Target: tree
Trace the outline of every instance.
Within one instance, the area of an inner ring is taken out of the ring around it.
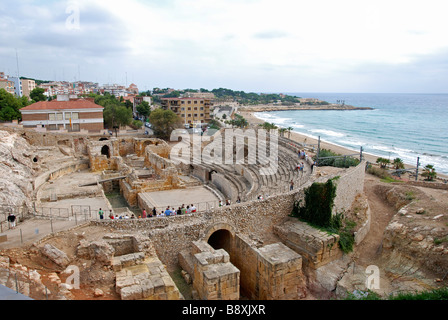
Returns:
[[[278,129],[279,135],[283,137],[285,132],[288,130],[285,128],[280,128]]]
[[[12,94],[7,92],[5,89],[1,88],[0,91],[0,120],[9,121],[18,119],[22,119],[21,118],[20,108],[24,107],[30,104],[30,102],[27,97],[23,97],[19,98],[16,97]]]
[[[293,128],[292,127],[288,127],[287,129],[288,133],[288,140],[290,137],[291,131],[293,131]]]
[[[124,102],[125,106],[129,109],[132,109],[133,107],[133,103],[131,101],[127,100],[125,101]]]
[[[278,128],[274,123],[265,122],[262,124],[260,124],[261,127],[270,133],[271,130],[274,130]]]
[[[110,129],[116,126],[125,126],[130,124],[132,120],[132,110],[125,107],[126,106],[109,103],[105,107],[103,112],[104,122],[106,127]]]
[[[8,106],[6,107],[1,109],[0,112],[0,120],[9,121],[11,121],[19,118],[20,116],[20,112],[18,112],[12,107]]]
[[[403,160],[399,158],[396,158],[393,160],[393,164],[396,170],[400,169],[404,169],[404,165]]]
[[[390,162],[390,160],[385,158],[380,157],[379,156],[375,162],[379,164],[381,168],[385,169],[386,167]]]
[[[171,110],[165,110],[160,108],[151,112],[149,118],[149,122],[151,123],[153,131],[156,136],[161,138],[168,139],[172,131],[176,128],[180,127],[181,119]]]
[[[47,98],[44,94],[45,90],[42,88],[37,87],[31,91],[30,94],[30,99],[31,99],[36,102],[42,101],[46,101],[47,99]]]
[[[434,181],[435,177],[436,179],[437,174],[436,174],[434,166],[430,164],[429,164],[425,166],[423,170],[422,176],[426,178],[425,180],[430,181]]]
[[[136,109],[138,113],[146,118],[147,117],[150,115],[150,107],[148,102],[146,101],[142,101],[136,108]]]

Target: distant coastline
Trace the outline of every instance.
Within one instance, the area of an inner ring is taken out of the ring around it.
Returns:
[[[339,110],[343,111],[348,110],[374,110],[374,108],[368,107],[357,107],[349,105],[332,104],[322,105],[298,105],[286,106],[270,104],[268,105],[261,105],[249,106],[245,105],[243,106],[239,106],[238,109],[242,112],[262,112],[279,111],[302,110]]]

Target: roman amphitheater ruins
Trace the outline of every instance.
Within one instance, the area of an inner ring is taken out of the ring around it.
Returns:
[[[337,290],[344,291],[342,280],[350,269],[357,276],[359,287],[365,286],[365,267],[357,269],[352,256],[343,253],[338,245],[339,236],[318,230],[290,216],[294,203],[304,199],[305,190],[316,182],[334,181],[336,185],[334,212],[344,212],[356,219],[355,246],[360,245],[370,229],[369,207],[363,192],[366,162],[362,160],[358,166],[342,169],[322,167],[310,171],[314,147],[300,145],[284,137],[267,135],[266,146],[276,140],[275,169],[270,175],[262,172],[272,164],[266,158],[273,154],[272,145],[266,154],[252,153],[246,142],[241,149],[236,145],[222,154],[216,151],[221,143],[217,138],[223,131],[217,132],[213,138],[190,149],[191,163],[175,161],[171,152],[179,143],[141,136],[123,134],[116,137],[104,134],[93,135],[41,132],[14,127],[4,127],[0,133],[0,190],[2,230],[6,230],[7,213],[14,211],[19,218],[19,225],[37,221],[72,222],[71,227],[48,235],[14,244],[12,230],[1,234],[0,251],[0,284],[12,287],[17,279],[27,295],[40,299],[78,299],[89,298],[135,300],[144,299],[206,299],[210,300],[261,299],[305,299],[310,292],[336,292],[329,283],[339,283]],[[224,161],[194,161],[195,152],[204,154],[212,147],[216,149],[211,153],[215,158],[241,154],[244,161],[228,164]],[[155,209],[159,213],[169,207],[177,209],[183,205],[196,206],[197,212],[168,216],[141,217],[143,210],[149,215]],[[124,201],[124,205],[114,205],[107,195],[116,192]],[[70,270],[78,270],[81,288],[70,280]],[[299,160],[297,151],[306,148],[309,157]],[[305,171],[295,170],[298,160],[305,163]],[[237,132],[235,138],[247,142],[251,139]],[[99,219],[99,207],[105,212],[104,219]],[[119,219],[127,215],[136,217],[132,219]],[[108,217],[111,211],[115,219]]]

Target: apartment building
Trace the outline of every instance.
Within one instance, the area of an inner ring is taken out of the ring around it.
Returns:
[[[94,103],[92,99],[67,99],[66,97],[57,100],[47,101],[41,101],[20,109],[22,116],[22,124],[24,128],[45,128],[50,131],[57,130],[66,130],[70,132],[77,132],[82,130],[86,130],[90,132],[98,132],[104,129],[103,112],[103,107]]]
[[[6,90],[9,93],[14,95],[15,93],[15,89],[14,82],[3,78],[0,78],[0,88],[2,88]]]
[[[14,82],[14,94],[19,97],[22,97],[22,86],[21,79],[18,77],[10,77],[7,79],[13,82]]]
[[[21,79],[22,91],[22,95],[28,97],[29,99],[31,91],[36,88],[36,84],[34,80],[28,79]]]
[[[162,108],[171,110],[177,114],[181,118],[185,124],[190,124],[207,123],[211,120],[210,113],[210,109],[212,105],[212,100],[208,99],[188,97],[183,97],[179,98],[162,98]]]

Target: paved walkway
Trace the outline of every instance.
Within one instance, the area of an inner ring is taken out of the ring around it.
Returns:
[[[0,249],[4,249],[23,246],[31,244],[43,238],[49,234],[58,232],[72,228],[85,223],[84,219],[80,221],[70,220],[53,220],[32,218],[24,221],[25,222],[18,223],[14,229],[4,229],[1,235],[6,235],[8,241],[4,242],[0,242]],[[5,224],[2,225],[5,228]]]
[[[2,285],[0,285],[0,300],[33,300],[33,299],[20,293],[18,293],[14,290]]]

